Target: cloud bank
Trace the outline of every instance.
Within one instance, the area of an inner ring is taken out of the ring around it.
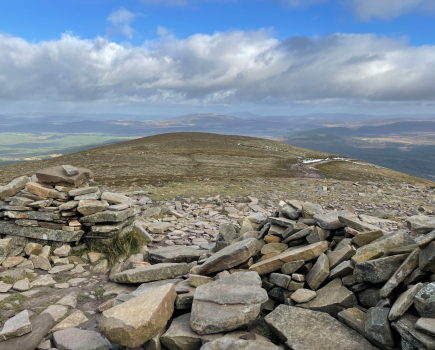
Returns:
[[[435,11],[435,2],[432,0],[348,0],[345,2],[350,3],[356,16],[363,20],[369,20],[372,18],[390,20],[411,12],[422,12],[426,13]]]
[[[368,34],[336,34],[322,38],[313,38],[297,36],[280,41],[265,30],[249,32],[239,31],[222,32],[211,35],[197,34],[182,40],[175,37],[168,31],[160,29],[161,38],[154,42],[147,42],[143,47],[125,47],[103,38],[84,40],[65,33],[59,40],[34,43],[15,37],[0,35],[0,101],[58,101],[77,102],[82,101],[135,102],[178,104],[229,105],[252,102],[261,104],[318,103],[329,101],[410,102],[435,100],[435,46],[412,47],[403,39],[386,38]]]

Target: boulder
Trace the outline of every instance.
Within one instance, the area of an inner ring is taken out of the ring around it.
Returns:
[[[415,216],[409,217],[407,220],[407,225],[411,232],[415,234],[426,234],[434,230],[435,230],[435,218],[422,215],[417,215]]]
[[[116,274],[113,276],[113,280],[118,283],[140,283],[156,281],[162,280],[169,279],[189,273],[190,268],[188,264],[184,263],[162,263],[160,264],[152,265],[124,271]]]
[[[273,257],[257,263],[253,265],[248,269],[251,271],[256,271],[260,275],[270,273],[282,268],[282,266],[286,263],[300,260],[307,261],[311,260],[319,256],[327,250],[329,246],[329,242],[325,241],[320,242],[298,248],[285,252]]]
[[[355,331],[349,328],[326,313],[309,310],[297,307],[293,307],[281,304],[265,318],[265,322],[269,325],[280,340],[286,344],[288,348],[300,350],[350,350],[377,350],[366,339]]]
[[[40,170],[36,172],[36,176],[39,182],[44,184],[59,185],[71,185],[78,186],[84,182],[93,178],[93,174],[89,169],[83,168],[77,168],[78,174],[72,176],[68,175],[64,168],[61,166],[54,166],[56,167],[45,168]]]
[[[104,335],[113,343],[133,347],[140,346],[152,338],[162,329],[173,314],[174,307],[174,303],[176,296],[175,287],[171,284],[167,284],[156,289],[146,294],[134,298],[128,301],[103,312],[103,315],[100,324],[100,331]]]
[[[230,331],[247,325],[254,321],[260,313],[262,304],[268,300],[267,292],[261,288],[261,278],[254,272],[241,272],[198,287],[195,292],[193,301],[191,319],[191,328],[200,335],[217,333]]]
[[[35,243],[28,243],[25,247],[24,252],[25,250],[26,255],[30,256],[31,255],[39,255],[42,251],[43,247],[41,244]]]
[[[300,304],[301,307],[316,311],[319,311],[327,313],[336,318],[339,312],[345,309],[353,307],[357,304],[357,300],[354,294],[342,285],[342,281],[338,278],[329,283],[324,287],[318,290],[316,298],[306,303]]]
[[[110,350],[110,344],[106,339],[102,337],[100,333],[93,331],[83,330],[76,328],[68,328],[63,330],[57,331],[53,333],[53,342],[58,350]]]
[[[199,271],[200,274],[204,275],[232,268],[243,263],[253,256],[257,254],[261,250],[262,244],[261,242],[254,238],[250,238],[233,244],[225,248],[214,254],[209,258],[200,266]]]

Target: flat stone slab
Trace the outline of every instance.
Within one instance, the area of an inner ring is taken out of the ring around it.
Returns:
[[[0,200],[4,200],[5,198],[14,196],[16,194],[23,189],[24,189],[25,185],[31,180],[27,176],[23,176],[13,180],[8,184],[4,186],[0,186]]]
[[[121,283],[140,283],[156,281],[160,280],[171,279],[178,276],[184,275],[188,273],[190,269],[189,265],[185,263],[163,263],[154,265],[142,267],[130,270],[127,270],[120,273],[115,274],[113,278],[114,282]]]
[[[254,321],[261,311],[261,305],[268,300],[267,292],[261,286],[261,280],[258,274],[254,272],[242,272],[202,285],[196,289],[193,300],[191,320],[191,326],[194,331],[201,335],[225,332],[237,329],[246,325]]]
[[[70,242],[78,242],[85,232],[81,230],[77,231],[71,231],[55,230],[47,229],[39,227],[29,227],[19,226],[14,223],[10,221],[0,221],[0,232],[7,235],[23,237],[43,240],[69,243]]]
[[[57,331],[53,333],[53,341],[55,346],[60,350],[110,350],[110,344],[107,340],[102,337],[100,333],[93,331],[82,330],[77,328],[69,328],[63,330]]]
[[[408,256],[408,254],[401,254],[399,255],[391,256],[383,258],[372,260],[357,264],[354,269],[354,275],[356,279],[359,283],[365,282],[378,283],[386,282],[397,270],[400,266],[406,259]]]
[[[192,247],[180,245],[181,246],[174,246],[155,249],[150,252],[149,260],[151,264],[164,263],[183,263],[181,262],[189,263],[198,260],[200,256],[200,252],[196,249]]]
[[[78,174],[70,176],[65,170],[62,166],[57,166],[41,169],[36,172],[36,177],[40,183],[55,185],[63,185],[71,184],[77,186],[88,180],[93,179],[93,174],[91,170],[84,168],[77,168]]]
[[[372,345],[362,336],[326,313],[314,311],[280,304],[273,312],[266,316],[265,321],[272,329],[279,339],[287,345],[289,349],[306,350],[351,350],[376,350],[376,347]]]
[[[11,338],[18,337],[28,333],[32,331],[32,326],[29,320],[29,314],[28,310],[24,310],[15,316],[11,318],[6,321],[2,330],[0,334],[0,338],[4,340]]]
[[[121,222],[140,213],[140,206],[134,206],[134,207],[121,211],[111,211],[107,210],[103,212],[92,214],[81,218],[78,220],[82,223],[88,223],[111,222]]]

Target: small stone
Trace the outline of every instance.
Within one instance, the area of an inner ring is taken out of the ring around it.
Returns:
[[[78,293],[76,292],[71,292],[56,302],[57,305],[61,305],[73,308],[76,308],[77,306],[77,301]]]
[[[39,256],[31,255],[30,258],[33,264],[35,269],[41,269],[46,271],[50,271],[52,268],[49,259],[40,255]]]
[[[88,321],[88,318],[79,310],[78,310],[63,320],[50,330],[50,333],[69,328],[73,328],[79,326],[79,325]]]
[[[317,296],[317,293],[314,291],[307,289],[302,289],[304,288],[296,290],[291,296],[291,299],[295,301],[297,303],[304,303],[309,301],[313,299]]]
[[[286,263],[282,266],[281,271],[283,274],[290,275],[295,272],[305,264],[305,261],[301,260],[296,261],[287,263]]]
[[[330,270],[329,269],[329,262],[328,258],[325,254],[321,254],[316,263],[306,277],[306,280],[308,284],[313,291],[317,290],[319,287],[326,279],[329,275]]]
[[[30,288],[39,287],[49,286],[54,285],[57,283],[50,275],[43,275],[39,277],[34,281],[30,283]]]
[[[435,242],[431,242],[428,246],[421,251],[419,258],[419,267],[422,271],[435,273]]]
[[[26,278],[25,279],[17,281],[13,286],[13,289],[21,292],[24,291],[26,291],[30,289],[30,285],[29,280],[30,279]]]
[[[57,321],[61,318],[68,312],[68,308],[67,306],[59,305],[51,305],[41,313],[43,314],[47,313],[51,315],[55,321]]]
[[[414,298],[414,305],[421,317],[431,318],[435,318],[435,283],[429,283],[419,290],[419,291]]]
[[[4,260],[2,264],[3,267],[7,268],[11,268],[16,266],[23,262],[25,260],[23,257],[19,256],[15,257],[9,257]]]
[[[385,346],[390,347],[394,347],[395,344],[393,332],[388,321],[388,315],[391,310],[387,308],[375,307],[369,309],[367,313],[367,320],[365,326],[365,330],[367,334]]]
[[[190,283],[192,287],[198,287],[204,284],[209,283],[214,281],[213,278],[212,278],[205,276],[190,274],[189,277]]]
[[[71,247],[68,245],[64,245],[62,246],[57,248],[53,251],[53,255],[60,257],[68,257],[69,254],[71,250]]]
[[[79,174],[79,170],[75,167],[70,165],[62,165],[62,167],[65,171],[68,176],[72,176],[77,175]]]
[[[286,275],[277,273],[272,273],[269,278],[269,282],[279,287],[286,289],[291,281],[291,276]]]
[[[109,267],[109,263],[107,259],[103,259],[96,265],[91,268],[92,271],[96,273],[106,274],[107,273],[110,271]]]
[[[38,255],[42,253],[43,246],[41,244],[33,243],[28,243],[25,248],[24,250],[26,254],[26,255],[30,256],[31,255]]]
[[[419,318],[415,325],[415,329],[419,331],[434,337],[435,335],[435,318]]]
[[[5,293],[9,292],[9,290],[14,286],[11,284],[7,284],[2,281],[0,281],[0,293]]]
[[[412,304],[417,293],[423,288],[423,283],[418,284],[413,286],[399,296],[394,303],[391,309],[388,317],[390,321],[395,321],[399,319],[408,309]]]
[[[408,254],[402,254],[381,258],[360,263],[355,265],[354,274],[356,279],[359,283],[366,282],[376,283],[380,283],[388,281],[406,259],[408,256]]]

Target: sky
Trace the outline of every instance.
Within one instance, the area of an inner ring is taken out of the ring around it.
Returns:
[[[265,115],[296,115],[312,113],[360,113],[384,115],[406,113],[435,113],[435,0],[122,0],[5,0],[0,3],[0,114],[32,112],[119,113],[170,116],[191,113],[215,113],[248,112]]]

